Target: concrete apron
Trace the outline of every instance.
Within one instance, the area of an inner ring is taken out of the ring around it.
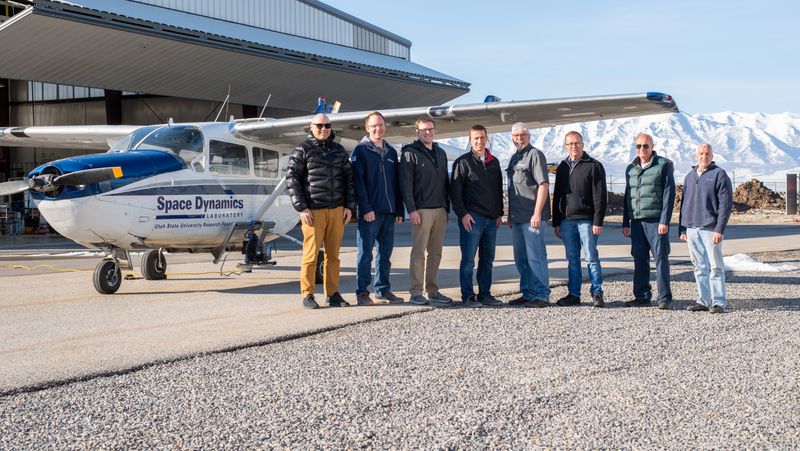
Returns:
[[[20,273],[0,278],[0,393],[31,390],[101,375],[122,373],[155,364],[182,359],[213,352],[220,352],[281,341],[362,322],[427,311],[431,308],[408,305],[337,308],[302,309],[298,283],[299,252],[282,252],[277,255],[279,265],[232,277],[218,276],[219,267],[204,261],[208,256],[197,256],[197,262],[169,265],[169,279],[163,281],[125,280],[116,295],[100,295],[92,288],[91,273]],[[800,227],[796,235],[777,238],[767,236],[725,240],[725,255],[797,248],[800,241]],[[619,237],[610,236],[598,247],[606,276],[631,271],[630,245]],[[518,279],[510,246],[498,246],[495,264],[493,292],[498,296],[518,292]],[[443,293],[459,299],[458,270],[460,251],[456,245],[444,249],[439,281]],[[393,290],[407,300],[409,246],[395,248],[392,274]],[[355,248],[343,248],[341,291],[347,301],[355,305]],[[566,273],[563,246],[550,244],[548,250],[551,285],[565,285]],[[689,261],[685,243],[673,243],[672,262]],[[619,235],[619,229],[608,228],[603,231]],[[318,292],[317,299],[324,306],[324,296]]]

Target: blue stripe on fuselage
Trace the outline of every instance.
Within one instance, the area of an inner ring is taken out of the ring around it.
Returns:
[[[157,215],[155,219],[157,220],[170,219],[200,219],[205,218],[206,214],[197,214],[193,215]]]

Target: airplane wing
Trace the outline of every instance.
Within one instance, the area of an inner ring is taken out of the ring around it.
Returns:
[[[107,150],[115,143],[141,126],[117,125],[80,125],[76,126],[40,126],[0,128],[0,146],[19,147],[36,147],[80,149],[91,150]]]
[[[564,124],[596,120],[678,112],[677,105],[671,96],[663,93],[649,92],[648,93],[538,100],[482,103],[446,106],[434,106],[381,110],[388,125],[385,138],[391,142],[407,142],[416,138],[414,121],[422,115],[436,120],[436,139],[466,135],[472,124],[481,124],[491,132],[509,131],[514,122],[525,122],[532,128],[541,128]],[[239,122],[233,132],[243,138],[258,141],[296,143],[305,138],[307,129],[313,115],[282,119],[268,119]],[[364,120],[370,111],[331,114],[330,118],[337,137],[359,141],[365,135]]]

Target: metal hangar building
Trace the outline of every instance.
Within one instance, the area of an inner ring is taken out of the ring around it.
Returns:
[[[258,117],[268,96],[272,95],[264,116],[281,117],[310,114],[319,96],[342,102],[342,111],[405,107],[444,103],[469,91],[469,83],[411,62],[411,42],[316,0],[40,0],[8,0],[0,4],[0,126],[119,124],[143,125],[155,123],[214,120],[229,92],[230,101],[223,110],[225,117]],[[21,176],[40,163],[86,151],[76,150],[0,148],[0,181]]]

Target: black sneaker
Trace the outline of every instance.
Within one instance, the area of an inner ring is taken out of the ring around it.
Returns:
[[[307,309],[317,309],[319,308],[319,304],[315,301],[314,295],[308,295],[303,299],[302,304],[303,302],[303,307]]]
[[[627,307],[648,307],[652,305],[650,299],[644,298],[634,298],[636,299],[629,301],[627,301],[623,304]]]
[[[486,296],[482,297],[478,297],[477,300],[479,303],[485,306],[491,306],[489,307],[500,306],[504,304],[504,303],[496,298],[490,294]]]
[[[335,293],[327,298],[327,304],[331,307],[348,307],[350,306],[342,297],[339,292],[335,292]]]
[[[722,306],[718,305],[713,305],[710,309],[710,313],[715,314],[723,313],[726,311],[725,310]]]
[[[658,307],[656,308],[663,310],[669,310],[671,309],[672,301],[670,300],[663,300],[658,303]]]
[[[392,291],[388,290],[383,292],[376,295],[377,298],[381,300],[385,300],[392,304],[396,304],[403,303],[404,299],[400,297],[395,295]]]
[[[547,301],[546,301],[539,299],[535,299],[535,300],[528,302],[527,302],[522,306],[529,308],[543,308],[548,306],[551,304]]]
[[[463,299],[462,298],[461,306],[465,308],[482,308],[483,304],[479,303],[475,295],[472,295],[467,298]]]
[[[709,311],[709,309],[707,306],[697,303],[696,304],[690,305],[687,309],[688,311],[693,312]]]
[[[558,306],[575,306],[580,304],[580,298],[577,297],[570,294],[567,294],[567,295],[563,297],[556,302]]]
[[[602,293],[595,293],[597,294],[592,294],[592,303],[594,307],[601,308],[605,307],[604,296]]]
[[[526,299],[522,296],[513,299],[508,302],[509,307],[510,306],[515,306],[519,307],[520,306],[524,306],[526,303],[533,302]]]

